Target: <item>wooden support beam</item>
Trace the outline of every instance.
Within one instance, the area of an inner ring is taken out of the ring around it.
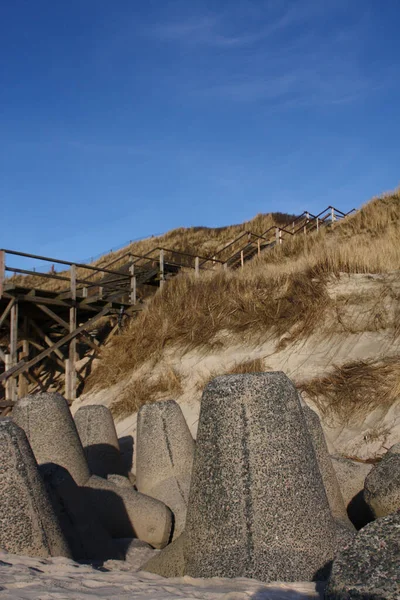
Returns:
[[[135,273],[135,266],[132,262],[129,268],[130,276],[130,294],[129,299],[131,304],[135,306],[137,299],[137,283]]]
[[[47,349],[26,363],[25,361],[21,361],[12,369],[0,375],[0,382],[5,381],[11,377],[18,375],[35,365],[43,359],[51,354],[55,350],[68,343],[72,339],[81,333],[83,330],[88,328],[98,320],[107,314],[110,310],[112,306],[108,305],[100,311],[100,312],[85,323],[75,329],[75,331],[70,333],[54,343],[52,347]]]
[[[198,256],[196,256],[195,259],[195,273],[196,277],[199,277],[200,271],[200,260]]]
[[[54,341],[50,338],[44,332],[37,324],[33,319],[30,319],[30,324],[31,326],[39,336],[40,338],[44,340],[48,347],[50,348],[54,345]],[[54,352],[61,360],[65,360],[65,357],[63,353],[58,349],[57,348]]]
[[[0,300],[2,296],[4,288],[5,272],[5,252],[4,250],[0,250]]]
[[[63,319],[46,306],[44,305],[39,305],[38,303],[38,308],[41,310],[56,322],[62,326],[67,330],[69,330],[69,323]]]
[[[14,367],[18,362],[18,303],[16,302],[11,306],[10,321],[10,368]],[[10,383],[11,389],[11,400],[16,402],[17,398],[17,380],[14,378],[12,378]]]
[[[15,302],[15,300],[13,297],[9,302],[6,308],[0,318],[0,328],[8,316]]]
[[[29,379],[26,373],[19,375],[18,384],[18,396],[21,398],[29,393]],[[19,358],[24,359],[29,357],[29,344],[28,340],[22,340],[22,351]]]
[[[159,273],[160,287],[162,287],[165,281],[165,273],[164,254],[164,250],[162,249],[160,250],[159,265]]]
[[[69,402],[73,402],[76,398],[76,337],[74,337],[70,340],[69,347],[69,356],[65,363],[66,398]],[[71,334],[76,330],[77,324],[77,310],[75,305],[70,308],[69,319],[69,330]],[[76,266],[72,264],[70,273],[71,275],[71,280],[70,287],[72,300],[76,301]]]

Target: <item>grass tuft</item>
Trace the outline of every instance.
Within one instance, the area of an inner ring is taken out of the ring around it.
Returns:
[[[324,416],[337,416],[343,421],[362,413],[381,407],[391,406],[400,396],[400,356],[395,356],[377,361],[369,360],[350,362],[340,366],[335,366],[329,375],[298,383],[297,387],[311,398]]]

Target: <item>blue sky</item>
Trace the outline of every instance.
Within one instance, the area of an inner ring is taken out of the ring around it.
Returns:
[[[80,261],[131,240],[176,227],[198,225],[217,226],[245,221],[259,212],[318,210],[332,203],[343,211],[359,205],[374,195],[399,186],[400,94],[400,3],[396,0],[213,0],[116,0],[0,0],[0,191],[1,221],[0,246]]]

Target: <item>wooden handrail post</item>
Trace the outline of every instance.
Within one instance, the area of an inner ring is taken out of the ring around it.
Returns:
[[[11,308],[10,317],[10,368],[14,367],[18,362],[18,302],[15,302]],[[13,402],[17,400],[17,380],[13,377],[11,377],[10,386],[10,398]]]
[[[243,270],[244,266],[244,253],[242,249],[240,255],[241,263],[241,267]]]
[[[130,277],[130,295],[129,300],[132,305],[135,305],[137,301],[136,281],[135,270],[135,266],[133,262],[130,265],[129,269]]]
[[[29,383],[27,374],[20,374],[18,378],[18,396],[21,398],[29,393]],[[29,340],[22,340],[22,351],[20,354],[20,359],[29,358]]]
[[[261,243],[259,238],[257,242],[258,248],[258,257],[260,257],[261,253]]]
[[[282,230],[278,227],[276,227],[276,242],[277,244],[281,244],[282,242]]]
[[[1,298],[3,293],[5,276],[5,254],[4,250],[0,250],[0,300]]]
[[[317,216],[316,221],[317,233],[319,230],[319,216],[318,218]]]
[[[335,210],[334,207],[331,207],[331,220],[332,224],[335,222],[336,218],[335,214]]]
[[[65,363],[65,379],[66,397],[69,402],[73,402],[76,398],[76,338],[74,337],[69,344],[69,348],[68,359]],[[77,326],[76,292],[76,265],[72,264],[70,272],[70,288],[72,304],[70,308],[69,323],[69,331],[70,333],[74,332]]]
[[[162,248],[160,251],[159,265],[160,279],[160,288],[162,287],[165,281],[165,274],[164,255],[164,251]]]
[[[5,386],[5,400],[7,401],[11,401],[12,399],[12,387],[13,383],[12,382],[12,378],[11,378],[6,381]],[[7,372],[11,367],[11,355],[9,354],[5,354],[5,372]]]
[[[195,273],[196,277],[199,277],[200,271],[200,266],[199,257],[195,257]]]

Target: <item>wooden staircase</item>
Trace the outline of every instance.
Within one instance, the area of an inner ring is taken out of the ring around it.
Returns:
[[[247,230],[211,257],[197,256],[158,246],[144,255],[136,255],[129,251],[111,261],[103,267],[66,261],[8,250],[0,250],[0,385],[0,411],[7,413],[18,398],[28,393],[43,390],[61,392],[71,403],[79,394],[101,346],[120,328],[124,319],[142,309],[137,292],[147,286],[162,287],[166,281],[183,270],[192,270],[198,276],[202,270],[243,268],[247,262],[294,236],[307,235],[323,227],[332,226],[355,210],[344,213],[330,206],[316,216],[306,211],[295,219],[290,226],[269,228],[261,236]],[[15,256],[52,264],[48,273],[39,273],[31,269],[22,269],[11,266],[8,262]],[[66,284],[65,289],[54,291],[49,290],[49,280],[60,286],[60,281]],[[54,265],[65,270],[56,273]],[[6,277],[9,272],[14,276]]]

